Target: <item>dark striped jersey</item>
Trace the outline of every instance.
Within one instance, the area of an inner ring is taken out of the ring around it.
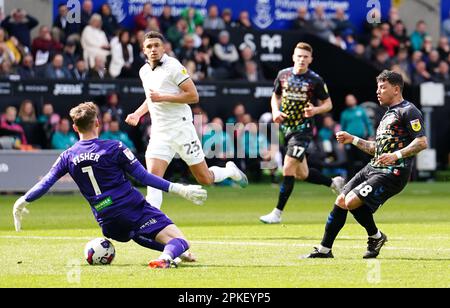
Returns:
[[[313,71],[309,70],[303,74],[295,74],[293,66],[280,71],[274,83],[274,93],[279,96],[281,96],[281,111],[288,115],[287,119],[282,123],[281,128],[285,134],[298,131],[308,133],[312,132],[314,122],[312,118],[304,118],[304,110],[309,102],[310,103],[316,106],[318,100],[324,100],[329,98],[328,88],[321,77]]]
[[[425,133],[423,117],[421,113],[414,104],[411,103],[406,100],[399,104],[389,108],[383,117],[377,129],[376,138],[376,148],[375,155],[371,162],[372,167],[385,169],[398,168],[411,168],[413,158],[411,157],[404,158],[397,160],[396,165],[387,167],[380,165],[377,161],[378,157],[386,153],[393,153],[406,147],[416,138],[425,136]]]

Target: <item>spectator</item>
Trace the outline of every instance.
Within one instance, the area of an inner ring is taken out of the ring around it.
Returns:
[[[121,142],[133,152],[136,152],[136,148],[133,142],[129,137],[127,133],[120,130],[119,123],[120,122],[116,119],[114,117],[110,123],[109,130],[104,132],[100,135],[100,139],[102,139],[117,140]]]
[[[27,56],[23,57],[21,66],[18,69],[18,73],[21,79],[23,80],[32,79],[36,77],[36,72],[34,68],[34,63],[32,55],[25,55]]]
[[[347,161],[343,144],[338,144],[335,135],[340,130],[340,125],[336,123],[330,114],[325,114],[323,118],[323,126],[319,131],[318,138],[313,141],[313,148],[308,150],[308,152],[313,149],[315,156],[311,162],[311,166],[317,164],[320,170],[322,168],[322,173],[330,177],[338,176],[347,177],[347,170],[345,169]],[[317,157],[321,161],[313,161]]]
[[[78,140],[78,139],[75,134],[70,129],[70,121],[66,118],[61,118],[60,122],[58,127],[54,133],[51,139],[51,149],[65,150],[69,148],[75,144]]]
[[[353,48],[352,52],[355,57],[361,60],[366,60],[366,50],[364,45],[360,43],[357,43]]]
[[[355,29],[353,25],[349,19],[347,17],[344,9],[340,8],[336,8],[335,15],[335,16],[332,20],[332,21],[334,25],[334,31],[339,34],[344,36],[346,34],[351,34],[355,33]]]
[[[218,43],[214,44],[214,54],[216,61],[214,70],[214,74],[215,78],[222,79],[226,79],[234,76],[233,67],[234,63],[238,61],[239,55],[236,48],[230,41],[230,37],[228,31],[224,30],[220,32],[219,37]]]
[[[17,110],[14,106],[10,106],[6,108],[4,114],[0,118],[0,131],[1,135],[13,137],[15,140],[12,142],[18,141],[18,147],[21,144],[27,144],[27,140],[23,129],[20,125],[16,123],[17,115]]]
[[[56,80],[59,79],[70,79],[73,77],[72,76],[70,72],[63,64],[64,64],[64,60],[62,55],[60,54],[56,54],[50,64],[48,64],[44,71],[44,78]]]
[[[130,42],[132,43],[133,51],[133,56],[134,62],[133,60],[132,67],[133,75],[138,78],[140,68],[146,63],[147,59],[144,53],[143,52],[143,43],[145,39],[145,33],[143,30],[139,30],[134,36],[133,35]]]
[[[422,83],[427,82],[432,80],[432,78],[431,74],[427,71],[426,67],[426,63],[423,61],[418,61],[415,67],[415,73],[414,71],[412,80],[415,85],[418,85]]]
[[[368,47],[366,48],[365,53],[365,58],[370,62],[375,60],[377,51],[382,48],[381,43],[381,38],[376,36],[372,36],[371,40],[370,38],[370,43]]]
[[[249,118],[250,122],[245,124],[249,120],[244,120],[244,130],[239,136],[237,143],[239,148],[237,150],[239,154],[240,149],[244,149],[245,159],[244,158],[240,166],[244,165],[243,170],[244,168],[245,172],[257,182],[261,180],[262,173],[260,164],[262,160],[262,158],[268,155],[269,149],[269,145],[268,141],[267,136],[258,131],[258,127],[256,123],[252,121],[250,115],[245,115],[244,118]]]
[[[7,40],[6,41],[4,46],[9,50],[9,51],[12,58],[12,60],[11,58],[13,64],[16,65],[20,64],[22,60],[22,56],[26,54],[27,53],[23,45],[13,36],[12,36]]]
[[[101,108],[102,113],[107,113],[111,114],[112,117],[119,121],[119,124],[123,125],[123,120],[124,113],[122,107],[119,105],[120,101],[119,96],[117,92],[112,92],[107,95],[107,105]]]
[[[0,79],[20,78],[19,74],[18,76],[16,72],[16,71],[11,62],[7,61],[4,61],[4,62],[0,64]]]
[[[357,98],[352,94],[348,94],[345,99],[345,104],[347,107],[342,113],[340,122],[342,131],[346,131],[355,136],[369,140],[373,139],[374,133],[374,129],[364,108],[358,106]],[[348,172],[348,177],[351,178],[369,161],[370,157],[366,154],[355,147],[351,145],[346,145],[345,148],[348,160],[348,164],[347,168]]]
[[[402,76],[410,81],[411,81],[411,72],[412,70],[410,62],[408,55],[408,51],[406,48],[402,48],[398,51],[397,55],[394,59],[394,63],[398,65],[401,71],[402,71],[406,74]]]
[[[176,55],[172,47],[172,43],[170,41],[166,41],[165,43],[164,41],[164,48],[165,52],[168,56],[175,57],[176,59]]]
[[[440,61],[438,66],[437,71],[434,75],[433,78],[435,82],[447,83],[450,81],[449,70],[449,64],[445,61]]]
[[[112,13],[111,8],[108,3],[104,3],[101,7],[100,12],[101,18],[102,16],[102,30],[104,31],[106,35],[109,40],[116,35],[116,33],[119,29],[120,27],[118,22],[116,18]]]
[[[410,85],[411,85],[411,79],[407,72],[398,64],[394,63],[391,67],[390,70],[395,72],[401,75],[405,84]]]
[[[245,30],[251,30],[252,28],[252,24],[250,20],[248,11],[244,11],[246,10],[240,12],[238,19],[236,23],[236,27]]]
[[[413,51],[421,50],[423,48],[423,44],[426,36],[427,36],[427,27],[426,23],[422,20],[421,20],[416,23],[416,28],[414,32],[411,35],[410,39],[411,43],[411,47]]]
[[[94,59],[94,67],[92,67],[89,71],[88,76],[90,79],[97,80],[101,80],[108,79],[111,77],[109,73],[105,67],[105,61],[103,57],[101,56],[96,56]]]
[[[151,3],[148,2],[143,5],[142,11],[137,15],[136,15],[134,19],[135,23],[135,32],[139,31],[140,30],[145,30],[147,26],[147,20],[152,17],[154,16],[153,13],[153,7]]]
[[[296,30],[301,30],[307,32],[311,32],[312,30],[312,26],[309,17],[308,8],[305,6],[300,6],[297,11],[297,16],[295,20],[293,22],[293,29]]]
[[[221,16],[224,22],[225,26],[225,30],[229,31],[231,29],[236,27],[236,23],[233,21],[232,17],[232,13],[231,9],[227,8],[226,8],[222,11],[222,15]]]
[[[76,53],[76,49],[77,47],[75,42],[71,40],[69,40],[64,47],[63,54],[63,59],[64,67],[71,71],[75,68],[76,64],[80,58],[80,54]]]
[[[93,14],[93,5],[92,0],[84,0],[82,5],[81,16],[81,23],[80,27],[81,27],[80,31],[82,32],[87,25],[88,25],[91,18]]]
[[[47,141],[46,148],[50,148],[50,143],[51,137],[56,130],[56,129],[59,124],[61,118],[58,114],[54,112],[54,109],[52,104],[48,102],[46,102],[45,104],[44,102],[42,109],[42,113],[38,118],[37,120],[40,125],[42,125],[45,135]]]
[[[389,56],[391,58],[395,56],[400,45],[399,41],[392,35],[391,36],[391,31],[389,23],[384,23],[380,26],[381,32],[381,43],[384,48],[387,52]]]
[[[105,33],[101,28],[102,26],[102,17],[98,14],[94,14],[91,18],[88,26],[86,26],[82,33],[81,38],[81,44],[84,50],[84,60],[88,62],[89,67],[93,67],[95,63],[95,58],[100,57],[105,62],[108,55],[110,55],[110,49],[109,42]]]
[[[243,103],[237,103],[234,107],[233,109],[232,116],[227,119],[226,123],[233,124],[240,123],[243,121],[243,117],[246,113],[246,109]]]
[[[450,9],[449,12],[448,16],[442,23],[441,35],[447,37],[448,40],[450,40]]]
[[[58,14],[54,20],[53,27],[59,29],[63,37],[63,41],[71,39],[79,41],[80,35],[81,28],[80,23],[68,20],[68,16],[67,16],[69,11],[66,4],[60,4],[58,8]]]
[[[237,78],[244,79],[248,79],[248,72],[247,68],[252,69],[251,65],[255,65],[256,72],[251,79],[258,78],[262,81],[264,80],[261,66],[256,59],[255,54],[253,50],[249,45],[244,44],[240,46],[240,57],[238,62],[236,63],[235,68]],[[246,63],[251,61],[255,63],[251,64],[250,63],[250,67],[246,67]]]
[[[13,9],[10,15],[9,15],[1,22],[0,26],[8,32],[10,36],[13,36],[17,38],[22,45],[29,47],[31,47],[31,30],[39,24],[38,20],[30,15],[28,15],[26,11],[22,9]]]
[[[431,73],[431,75],[433,75],[437,73],[437,70],[440,64],[441,59],[438,51],[434,49],[428,55],[428,57],[426,67],[427,71]]]
[[[335,26],[333,22],[329,19],[327,17],[323,5],[318,5],[315,10],[314,16],[313,17],[311,21],[312,27],[315,35],[323,39],[324,40],[328,41],[331,39],[329,38],[333,36],[333,30]]]
[[[159,18],[159,25],[161,32],[165,35],[166,35],[169,28],[176,23],[177,19],[173,16],[172,15],[172,10],[171,6],[166,4],[167,5],[164,5],[162,13],[160,17]]]
[[[13,56],[9,49],[7,48],[5,44],[1,44],[0,47],[0,64],[7,62],[11,64],[13,63]]]
[[[134,61],[133,54],[133,48],[130,42],[130,33],[126,30],[121,30],[118,35],[118,41],[111,45],[111,60],[109,68],[109,72],[112,78],[118,78],[116,77],[124,78],[128,78],[133,77],[132,66]]]
[[[203,15],[197,10],[193,7],[188,7],[182,11],[180,15],[182,19],[186,21],[188,27],[187,32],[191,34],[195,33],[195,27],[199,25],[203,25]]]
[[[32,51],[35,61],[36,66],[42,66],[48,64],[50,60],[54,55],[55,53],[59,53],[63,51],[63,45],[55,41],[52,37],[50,30],[48,26],[44,25],[40,27],[38,37],[33,40],[32,45]]]
[[[450,50],[449,39],[445,36],[441,36],[439,40],[438,47],[437,49],[439,53],[441,59],[447,59],[450,54]]]
[[[425,57],[428,57],[431,52],[435,49],[434,47],[433,40],[431,36],[427,35],[424,40],[421,51],[424,53]]]
[[[382,49],[378,49],[375,54],[375,60],[373,64],[379,71],[382,71],[389,68],[391,65],[391,63],[389,55],[386,50]]]
[[[101,128],[100,130],[101,132],[105,132],[110,130],[110,124],[112,120],[112,116],[111,113],[107,112],[106,112],[102,114],[102,116],[100,128]],[[99,114],[101,114],[100,112]]]
[[[195,61],[196,50],[194,46],[194,39],[192,35],[190,34],[186,34],[183,39],[182,47],[177,51],[177,57],[179,61],[183,64],[184,64],[188,61]]]
[[[206,34],[204,34],[201,39],[201,45],[197,49],[195,55],[196,70],[204,77],[200,79],[204,79],[210,76],[211,72],[211,58],[213,54],[213,49],[210,43],[210,37]]]
[[[204,29],[207,30],[225,30],[226,28],[225,24],[223,20],[219,15],[219,10],[217,6],[218,5],[211,5],[208,10],[208,15],[205,19],[203,25]]]
[[[173,49],[176,50],[180,48],[183,37],[188,33],[188,25],[185,19],[180,18],[177,22],[168,29],[167,34],[167,39],[171,42],[172,46]]]
[[[205,74],[199,69],[202,68],[198,66],[195,61],[191,60],[187,60],[189,61],[186,61],[185,66],[188,73],[188,74],[192,80],[197,81],[205,79]]]
[[[245,80],[251,82],[259,82],[264,81],[264,77],[263,76],[258,70],[258,66],[256,62],[254,61],[246,61],[245,64]]]
[[[88,70],[86,62],[82,59],[78,59],[75,66],[72,70],[71,73],[72,73],[72,77],[77,81],[84,81],[88,80],[89,70]]]
[[[145,30],[146,33],[152,31],[161,32],[158,19],[155,17],[151,17],[147,19],[147,26]]]
[[[404,24],[401,20],[398,20],[393,26],[392,36],[400,43],[400,48],[409,48],[411,44],[409,38],[407,34],[406,26]]]
[[[36,118],[36,114],[34,106],[32,102],[32,101],[27,99],[22,102],[19,108],[19,110],[18,117],[16,121],[19,123],[36,123],[37,119]]]

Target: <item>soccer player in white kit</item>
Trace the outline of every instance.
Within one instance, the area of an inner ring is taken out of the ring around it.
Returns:
[[[217,183],[229,178],[235,181],[242,187],[248,186],[247,176],[232,162],[228,162],[225,168],[214,167],[208,168],[202,148],[193,123],[192,111],[188,105],[198,103],[199,97],[194,83],[181,63],[176,59],[165,54],[163,45],[165,40],[164,36],[158,32],[152,31],[146,34],[143,46],[143,51],[147,58],[147,62],[140,70],[139,74],[142,81],[146,96],[144,103],[133,113],[127,116],[126,121],[129,125],[136,126],[143,115],[150,113],[152,123],[150,141],[146,153],[146,161],[148,172],[158,176],[163,177],[173,157],[178,153],[188,166],[199,184],[206,185]],[[152,206],[160,208],[162,203],[162,192],[148,186],[146,199]]]

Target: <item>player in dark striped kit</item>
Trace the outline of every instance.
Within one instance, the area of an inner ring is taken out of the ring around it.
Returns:
[[[281,124],[281,129],[285,137],[285,143],[288,147],[283,167],[283,174],[284,178],[280,188],[279,200],[275,209],[267,215],[260,217],[260,221],[269,224],[280,223],[283,210],[293,190],[296,179],[330,187],[335,193],[339,193],[344,185],[343,177],[330,178],[323,175],[319,170],[307,166],[306,151],[313,137],[314,121],[314,116],[329,112],[332,108],[332,104],[327,87],[322,78],[317,74],[308,68],[312,61],[313,48],[308,44],[301,42],[296,45],[293,56],[294,66],[280,71],[275,82],[271,103],[274,122]]]

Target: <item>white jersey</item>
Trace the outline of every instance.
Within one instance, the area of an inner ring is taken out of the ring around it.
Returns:
[[[152,131],[156,130],[160,131],[180,126],[180,122],[184,122],[191,123],[193,120],[192,111],[189,105],[184,103],[160,102],[156,103],[151,102],[150,95],[150,90],[171,94],[177,94],[181,92],[179,85],[190,78],[186,70],[178,60],[165,54],[164,54],[159,63],[153,70],[148,62],[141,68],[139,73],[148,102],[148,106],[152,122]]]

